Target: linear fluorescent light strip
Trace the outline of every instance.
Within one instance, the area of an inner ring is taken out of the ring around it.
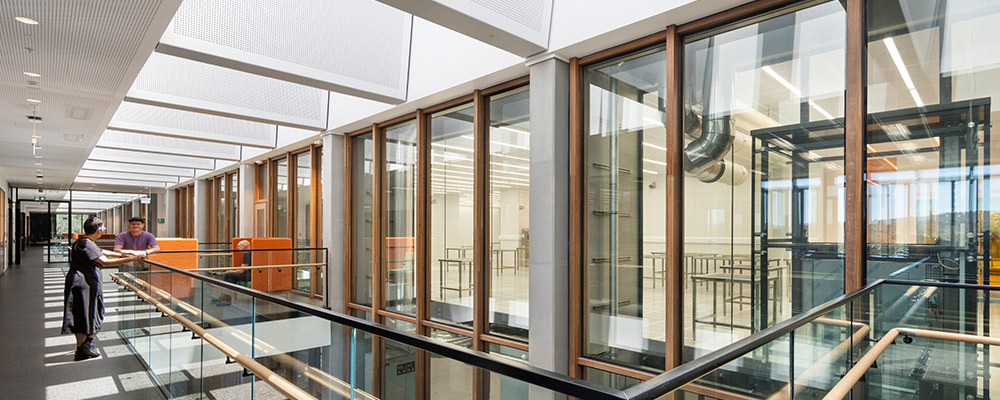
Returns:
[[[923,107],[924,105],[919,95],[898,50],[892,37],[888,37],[882,40],[887,48],[893,61],[895,64],[906,86],[918,107]]]
[[[797,97],[801,98],[802,95],[801,91],[774,71],[770,66],[765,66],[761,69],[790,91]],[[834,117],[812,100],[808,100],[808,104],[828,119],[834,119]]]

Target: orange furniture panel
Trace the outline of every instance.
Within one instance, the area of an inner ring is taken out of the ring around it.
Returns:
[[[283,268],[253,269],[251,287],[256,290],[270,292],[291,290],[292,284],[292,267],[284,267]],[[252,266],[287,265],[292,264],[293,259],[291,250],[287,251],[272,251],[252,252]],[[292,249],[292,240],[288,238],[252,238],[251,243],[251,249]]]
[[[198,239],[182,238],[156,238],[162,251],[191,251],[187,253],[155,253],[149,256],[149,260],[180,269],[198,269]],[[194,282],[193,278],[169,273],[156,273],[158,268],[151,268],[149,281],[151,285],[158,287],[164,290],[169,290],[174,297],[181,298],[191,297],[193,294]],[[153,293],[154,298],[162,299],[157,293]]]

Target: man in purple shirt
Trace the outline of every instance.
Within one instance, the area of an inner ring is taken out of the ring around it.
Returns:
[[[160,251],[160,248],[155,238],[151,233],[144,231],[145,224],[143,218],[139,217],[133,217],[129,219],[129,231],[120,233],[116,238],[113,251],[144,256]]]

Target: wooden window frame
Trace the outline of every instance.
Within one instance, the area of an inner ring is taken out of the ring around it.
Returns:
[[[490,334],[486,328],[488,313],[488,275],[484,264],[488,259],[489,200],[488,113],[488,97],[529,84],[529,75],[516,79],[397,117],[345,134],[344,155],[344,275],[344,300],[346,312],[359,311],[369,313],[374,322],[385,323],[385,318],[392,318],[416,325],[416,333],[426,336],[432,328],[473,338],[473,349],[488,352],[490,343],[528,351],[528,343]],[[430,294],[428,236],[422,233],[429,230],[430,135],[429,128],[430,114],[471,102],[474,112],[474,126],[476,141],[474,156],[474,197],[474,320],[472,329],[430,320]],[[416,316],[408,316],[384,309],[383,276],[382,269],[386,255],[385,244],[385,129],[414,120],[417,128],[417,171],[415,217]],[[374,151],[372,165],[372,307],[351,302],[355,291],[354,240],[353,224],[354,214],[353,194],[360,186],[353,179],[353,137],[371,132]],[[430,356],[418,350],[416,379],[418,398],[428,398],[430,391],[429,378]],[[484,397],[488,380],[484,374],[477,374],[474,378],[473,392],[477,399]],[[377,393],[383,372],[379,362],[375,362],[373,379]],[[382,340],[374,337],[373,359],[381,359]]]

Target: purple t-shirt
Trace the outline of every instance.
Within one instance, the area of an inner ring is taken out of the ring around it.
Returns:
[[[134,236],[128,231],[119,234],[115,240],[115,246],[121,245],[124,250],[138,250],[140,251],[145,250],[153,246],[157,246],[158,244],[154,236],[150,232],[142,231],[139,236]]]

